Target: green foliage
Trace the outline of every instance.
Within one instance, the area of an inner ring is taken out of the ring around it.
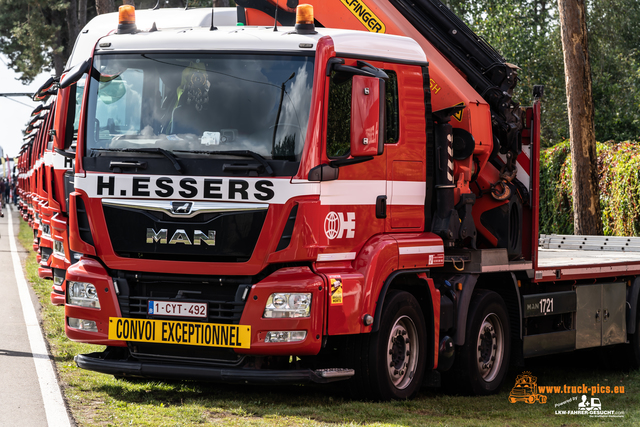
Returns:
[[[617,143],[616,142],[597,143],[599,187],[604,234],[614,236],[640,236],[640,142],[628,141]],[[573,220],[570,147],[568,140],[541,152],[540,195],[540,233],[549,234],[573,234]]]
[[[592,0],[592,7],[588,8],[589,40],[589,48],[592,70],[594,105],[595,103],[596,139],[603,141],[614,139],[619,141],[637,138],[640,134],[640,28],[638,24],[640,17],[640,3],[636,0],[609,0],[596,2]]]
[[[0,16],[0,49],[9,59],[9,66],[16,71],[22,73],[21,80],[28,82],[32,81],[40,72],[53,70],[53,55],[60,52],[60,41],[61,23],[64,18],[65,2],[48,3],[44,1],[32,0],[23,1],[13,0],[2,0]]]
[[[567,140],[542,152],[540,158],[540,226],[540,234],[573,234],[573,214],[571,192],[566,192],[566,186],[571,184],[571,176],[566,176],[566,171],[570,162],[570,148],[569,141]]]
[[[542,130],[543,146],[549,146],[569,137],[563,57],[557,8],[557,2],[545,0],[479,0],[472,2],[461,0],[449,0],[444,2],[477,33],[504,56],[506,60],[521,67],[519,74],[521,80],[514,95],[523,104],[530,104],[533,85],[541,84],[545,86],[545,95],[542,105]],[[640,137],[640,49],[640,3],[636,0],[587,0],[589,40],[589,50],[592,72],[596,139],[602,141],[635,139]]]
[[[598,165],[600,181],[599,185],[605,235],[640,236],[640,143],[627,141],[618,144],[610,143],[601,144],[598,153]]]

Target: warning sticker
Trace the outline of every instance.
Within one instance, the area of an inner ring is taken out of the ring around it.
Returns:
[[[458,122],[462,122],[463,115],[464,109],[461,110],[453,115],[453,116]],[[466,104],[463,102],[461,102],[455,105],[453,106],[463,106]]]
[[[433,255],[429,255],[429,265],[440,265],[444,264],[444,254],[435,254]]]
[[[251,327],[247,325],[235,325],[153,319],[142,319],[110,317],[108,338],[114,340],[191,345],[214,347],[237,348],[250,348],[251,338]]]
[[[341,278],[330,278],[331,289],[331,305],[339,305],[343,304],[343,293],[342,282]]]

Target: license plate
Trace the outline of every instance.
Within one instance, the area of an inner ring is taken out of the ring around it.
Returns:
[[[137,319],[110,317],[108,338],[112,340],[175,344],[232,348],[250,348],[251,336],[251,326],[245,325],[233,325],[178,321],[158,319]]]
[[[182,317],[207,318],[208,316],[207,303],[178,302],[160,301],[148,301],[148,314],[158,316],[173,316]]]

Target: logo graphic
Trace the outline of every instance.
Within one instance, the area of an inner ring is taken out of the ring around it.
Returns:
[[[582,397],[581,401],[578,405],[579,410],[582,411],[600,411],[601,409],[601,403],[599,398],[591,398],[591,401],[588,400],[587,396],[583,394]]]
[[[586,394],[582,394],[580,400],[577,396],[573,396],[565,401],[555,405],[556,407],[561,406],[569,402],[577,402],[577,409],[561,410],[556,410],[555,415],[586,415],[592,418],[624,418],[624,411],[608,410],[603,410],[600,398],[594,397],[589,398]]]
[[[343,236],[347,238],[354,238],[355,234],[355,212],[348,212],[346,219],[343,212],[338,213],[331,211],[326,217],[324,223],[324,230],[328,239],[332,240],[338,238],[343,238]],[[346,230],[346,237],[345,235]]]
[[[370,32],[385,33],[386,28],[383,22],[375,15],[371,9],[364,4],[362,0],[341,0],[342,2],[351,12]]]
[[[174,245],[179,243],[187,246],[194,245],[198,246],[203,242],[208,246],[215,246],[216,230],[208,230],[206,235],[202,230],[193,230],[192,240],[184,229],[177,229],[173,234],[170,240],[169,239],[168,229],[161,229],[157,232],[152,228],[147,228],[146,239],[146,243],[151,244],[155,244],[153,243]]]
[[[190,214],[193,206],[193,202],[172,201],[174,202],[171,202],[171,213],[176,214],[181,214],[186,215]]]
[[[509,395],[508,399],[510,403],[521,401],[531,404],[538,402],[542,404],[547,403],[547,395],[538,394],[537,377],[533,376],[531,372],[526,371],[516,377],[516,382]]]

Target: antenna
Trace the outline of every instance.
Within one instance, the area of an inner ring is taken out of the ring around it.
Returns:
[[[157,10],[159,8],[160,0],[157,0],[156,5],[150,10]]]
[[[186,0],[185,9],[183,10],[187,10],[189,6],[189,0]]]
[[[212,8],[211,15],[212,13],[211,20],[211,24],[210,31],[212,31],[217,30],[217,26],[216,28],[214,24],[214,19],[215,1],[217,0],[212,0]]]
[[[275,14],[274,30],[272,31],[276,32],[278,31],[277,28],[277,22],[278,24],[277,18],[279,6],[278,7],[279,0],[276,0],[276,5]]]

